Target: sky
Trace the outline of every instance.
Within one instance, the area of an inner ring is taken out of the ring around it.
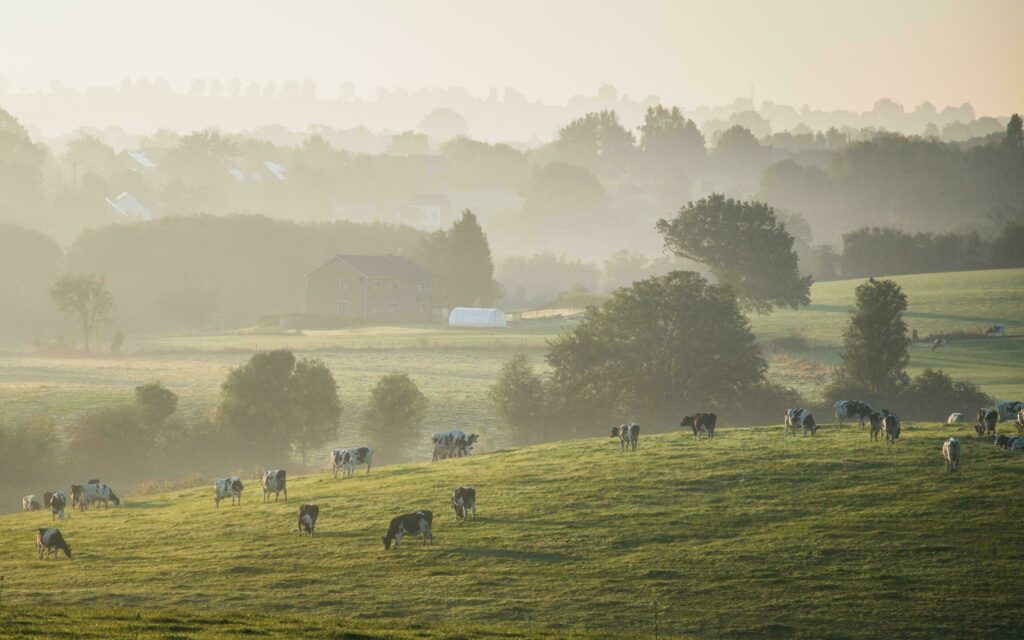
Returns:
[[[561,105],[575,94],[593,94],[597,87],[608,83],[635,99],[657,94],[664,102],[688,107],[729,102],[738,96],[825,109],[865,110],[883,96],[911,107],[927,99],[939,108],[971,101],[979,115],[1002,115],[1024,109],[1024,82],[1019,68],[1024,60],[1024,0],[695,1],[463,0],[260,1],[35,0],[7,3],[0,24],[0,74],[15,93],[46,90],[54,78],[68,86],[119,85],[124,77],[163,77],[183,93],[195,78],[240,78],[244,83],[312,79],[321,97],[336,98],[345,82],[354,83],[357,95],[370,99],[378,89],[464,86],[481,97],[491,88],[513,87],[532,99]]]

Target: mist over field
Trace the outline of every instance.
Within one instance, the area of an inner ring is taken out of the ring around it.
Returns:
[[[0,637],[146,637],[224,638],[355,634],[378,637],[1014,637],[1024,625],[1017,604],[1021,504],[1011,498],[1024,461],[1024,104],[1022,5],[1012,1],[868,3],[740,2],[302,2],[289,7],[236,2],[156,4],[101,1],[87,6],[57,0],[10,8],[0,27]]]

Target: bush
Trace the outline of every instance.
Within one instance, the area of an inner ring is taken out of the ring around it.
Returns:
[[[781,336],[771,339],[768,343],[773,352],[779,352],[802,351],[810,349],[811,346],[806,337],[798,335],[789,335],[787,336]]]
[[[807,401],[795,389],[771,382],[766,381],[751,386],[738,394],[739,402],[735,407],[731,406],[722,409],[722,420],[731,424],[743,425],[748,424],[760,425],[782,423],[786,408],[807,407]]]
[[[0,428],[0,484],[20,486],[47,480],[56,464],[55,427],[48,417],[36,417],[8,429]]]
[[[503,364],[498,379],[489,391],[489,396],[503,420],[514,431],[516,443],[533,443],[549,440],[552,436],[546,386],[542,377],[536,373],[525,355],[518,354]]]
[[[152,434],[142,426],[136,410],[132,405],[100,408],[80,416],[70,427],[69,450],[74,453],[75,466],[91,477],[102,477],[125,472],[143,471],[148,468],[153,445]]]
[[[913,379],[910,384],[903,392],[899,400],[899,412],[916,420],[927,421],[944,421],[950,413],[957,411],[971,416],[979,407],[994,406],[994,399],[980,390],[978,386],[967,380],[954,380],[945,372],[928,368]]]
[[[406,373],[391,373],[382,377],[372,389],[365,417],[365,425],[376,443],[387,442],[391,450],[404,451],[409,442],[415,438],[426,414],[428,401],[416,384]]]

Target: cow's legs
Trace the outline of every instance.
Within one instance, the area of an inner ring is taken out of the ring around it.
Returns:
[[[400,543],[402,536],[402,532],[400,531],[396,534],[395,539],[395,548],[396,552],[399,549]]]

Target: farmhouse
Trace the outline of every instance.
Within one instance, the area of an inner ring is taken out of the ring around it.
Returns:
[[[359,321],[398,322],[428,322],[432,317],[431,294],[431,276],[426,270],[407,258],[393,255],[342,255],[338,254],[307,274],[307,313],[311,315]]]

